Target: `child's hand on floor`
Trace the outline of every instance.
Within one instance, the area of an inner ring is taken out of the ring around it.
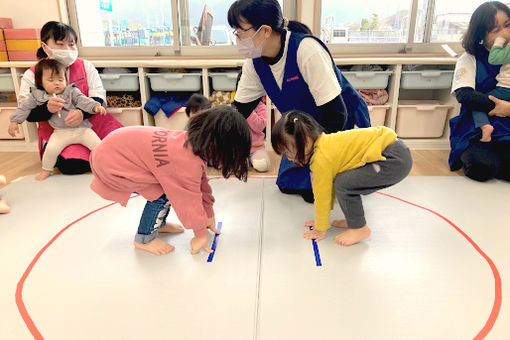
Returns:
[[[216,234],[221,234],[221,231],[217,230],[216,227],[216,223],[214,215],[213,217],[208,218],[207,223],[207,228],[209,229]]]
[[[105,115],[107,113],[106,109],[103,106],[97,105],[99,106],[95,106],[93,110],[96,114],[97,113]]]
[[[207,237],[203,236],[205,237],[194,237],[191,241],[191,254],[195,254],[199,253],[201,249],[205,249],[204,250],[209,253],[212,253],[212,251],[207,245]]]
[[[327,231],[322,231],[314,229],[311,229],[313,230],[304,233],[303,236],[306,239],[314,239],[317,241],[319,241],[325,238],[326,232]]]

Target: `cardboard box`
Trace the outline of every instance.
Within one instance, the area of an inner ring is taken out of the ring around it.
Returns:
[[[39,40],[40,38],[40,29],[38,28],[28,28],[24,29],[5,29],[4,32],[5,40]]]
[[[19,51],[38,50],[41,45],[41,41],[39,40],[12,40],[6,39],[5,41],[7,46],[7,50],[10,51]]]
[[[36,57],[37,50],[21,51],[10,51],[10,50],[6,53],[8,53],[9,61],[37,61],[37,55]]]

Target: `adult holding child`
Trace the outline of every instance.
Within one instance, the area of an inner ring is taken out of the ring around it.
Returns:
[[[84,95],[93,99],[101,105],[106,106],[106,92],[96,69],[89,61],[78,58],[77,35],[73,28],[63,23],[49,20],[41,29],[41,37],[42,47],[36,52],[39,59],[46,58],[55,59],[67,67],[67,77],[69,84],[74,83]],[[53,132],[53,128],[47,122],[52,116],[60,111],[64,105],[64,99],[56,97],[50,99],[45,103],[34,108],[26,120],[33,122],[38,122],[39,149],[42,156],[44,147]],[[58,158],[56,165],[63,174],[78,174],[90,171],[89,157],[91,151],[82,145],[72,144],[65,148]],[[88,118],[95,133],[102,139],[112,131],[122,126],[111,114],[101,115],[93,115],[77,109],[69,112],[65,119],[67,125],[73,127],[80,125],[84,119]],[[19,97],[20,103],[29,96],[31,88],[35,86],[34,66],[25,72],[21,81]]]
[[[494,178],[510,181],[510,102],[496,98],[488,93],[495,88],[498,82],[496,77],[499,73],[501,65],[491,65],[488,60],[490,50],[494,45],[496,38],[501,37],[508,41],[510,37],[510,9],[504,4],[498,1],[490,1],[482,4],[474,12],[470,20],[469,25],[462,42],[465,52],[459,58],[456,65],[452,91],[461,105],[460,114],[450,120],[450,138],[451,150],[449,158],[449,163],[451,171],[463,169],[467,177],[482,182]],[[481,133],[473,121],[473,111],[480,111],[490,114],[490,123],[494,129],[490,141],[480,141]]]

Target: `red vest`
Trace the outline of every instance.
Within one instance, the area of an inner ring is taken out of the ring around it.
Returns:
[[[95,115],[88,120],[92,123],[92,128],[96,133],[101,140],[112,131],[123,126],[114,117],[109,114],[105,115]],[[75,83],[76,85],[84,95],[88,96],[89,90],[84,62],[82,59],[78,58],[69,68],[69,84]],[[90,150],[81,144],[72,144],[63,149],[60,155],[66,159],[80,159],[89,161],[90,155]],[[42,157],[43,151],[43,141],[47,142],[53,132],[53,129],[47,121],[38,122],[39,150]],[[36,66],[33,66],[29,69],[34,72]]]

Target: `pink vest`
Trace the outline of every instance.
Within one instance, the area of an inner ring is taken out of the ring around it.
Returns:
[[[92,123],[92,128],[96,133],[101,140],[112,131],[123,126],[114,117],[109,114],[106,115],[95,115],[88,120]],[[69,68],[69,84],[75,83],[84,95],[88,96],[89,90],[84,62],[82,59],[78,58]],[[72,144],[63,149],[60,155],[66,159],[80,159],[89,161],[90,154],[90,150],[81,144]],[[43,141],[48,141],[53,131],[53,129],[47,121],[38,122],[39,150],[42,157],[43,151]],[[33,66],[29,69],[33,72],[35,71],[35,66]]]

